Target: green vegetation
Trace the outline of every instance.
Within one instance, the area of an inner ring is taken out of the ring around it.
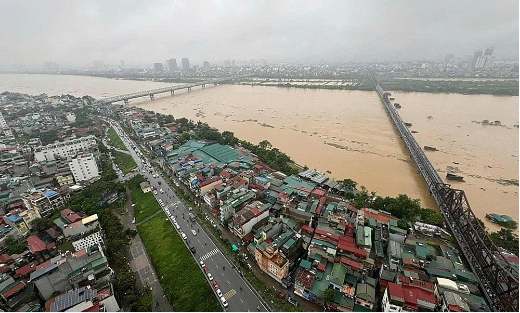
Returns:
[[[490,233],[489,235],[491,239],[495,245],[503,248],[513,253],[518,256],[519,254],[519,238],[517,234],[513,233],[513,229],[505,229],[503,228],[498,231]]]
[[[31,137],[25,134],[20,134],[22,135],[16,135],[16,139],[18,143],[25,143],[29,141],[30,138]]]
[[[108,132],[107,136],[109,140],[111,145],[120,150],[128,151],[127,150],[127,149],[123,142],[117,133],[114,129],[115,128],[110,128],[110,129]]]
[[[118,167],[120,168],[124,175],[125,175],[130,172],[136,168],[137,168],[137,165],[132,156],[126,153],[114,150],[111,150],[111,153],[114,158],[114,160]]]
[[[160,213],[148,221],[138,227],[139,232],[145,246],[148,254],[157,273],[158,277],[162,277],[161,282],[165,294],[174,306],[175,311],[202,312],[210,312],[221,311],[220,305],[200,268],[185,245],[183,241],[174,229],[164,213]]]
[[[518,96],[518,80],[513,79],[499,80],[478,80],[474,81],[462,80],[448,80],[434,79],[430,80],[424,79],[402,79],[386,77],[377,77],[377,79],[384,90],[411,92],[446,93],[471,94],[485,94],[505,96]],[[327,85],[323,84],[319,85],[313,83],[308,85],[293,84],[290,82],[280,83],[276,80],[268,81],[261,86],[268,86],[313,89],[351,90],[374,91],[374,86],[372,80],[368,78],[349,78],[352,84],[346,85]],[[341,79],[334,78],[328,80],[324,79],[324,81],[329,81],[334,80],[341,81]]]
[[[8,236],[5,240],[5,244],[8,248],[7,254],[8,253],[9,255],[18,254],[24,252],[27,248],[27,242],[24,240],[20,240],[16,239],[12,236]]]
[[[128,181],[127,185],[130,190],[132,194],[132,201],[135,205],[134,210],[134,214],[136,219],[136,223],[138,223],[161,209],[161,208],[157,201],[151,192],[147,193],[143,193],[139,185],[141,182],[146,181],[142,175],[137,175]]]

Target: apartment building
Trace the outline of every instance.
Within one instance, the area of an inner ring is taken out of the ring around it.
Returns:
[[[96,146],[96,141],[95,136],[91,135],[89,136],[80,138],[52,144],[41,147],[37,147],[34,154],[36,161],[51,161],[56,159],[56,157],[66,159],[70,159],[76,156],[78,153],[89,150],[91,148]]]
[[[99,176],[99,170],[95,159],[92,154],[83,154],[85,155],[80,155],[73,159],[69,162],[69,166],[74,178],[75,182],[78,183],[92,179]]]

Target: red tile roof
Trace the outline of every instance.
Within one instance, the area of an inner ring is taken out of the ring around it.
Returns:
[[[355,271],[359,270],[362,266],[362,264],[361,263],[346,257],[342,256],[340,260],[340,262],[346,265],[347,266],[351,267],[352,270]]]
[[[16,270],[15,273],[14,278],[23,277],[35,271],[36,270],[36,266],[33,264],[28,264]]]
[[[221,177],[214,177],[214,178],[207,180],[200,184],[199,187],[201,188],[215,182],[220,181],[221,181]]]
[[[413,304],[417,304],[417,299],[434,304],[438,303],[437,302],[435,295],[431,292],[426,291],[416,287],[402,285],[402,288],[406,303],[407,302],[409,302]]]
[[[389,220],[393,220],[398,221],[399,219],[393,216],[389,215],[379,212],[375,212],[371,210],[364,208],[362,208],[361,211],[364,212],[365,219],[368,218],[373,218],[382,223],[389,223]]]
[[[38,253],[43,251],[46,250],[46,245],[40,238],[35,235],[32,235],[28,237],[27,242],[28,242],[31,253]]]
[[[313,190],[311,194],[315,196],[320,197],[324,196],[326,193],[326,191],[320,188],[317,188]]]
[[[301,229],[306,232],[310,234],[313,234],[314,230],[313,228],[307,225],[303,225]]]
[[[295,280],[295,282],[297,282],[301,284],[306,288],[304,289],[310,290],[313,284],[315,279],[315,275],[301,268],[299,268],[296,275]]]
[[[392,282],[388,282],[388,293],[390,297],[393,297],[401,299],[402,299],[404,303],[404,296],[402,288],[402,286],[394,283]]]
[[[316,214],[320,214],[323,207],[327,199],[327,197],[323,196],[320,199],[319,204],[316,210]]]
[[[96,304],[82,311],[83,312],[100,312],[100,305],[98,304]]]
[[[2,295],[3,298],[6,299],[7,299],[13,295],[17,292],[25,288],[25,284],[24,283],[20,281],[20,282],[4,293]]]
[[[0,255],[0,263],[6,263],[12,261],[12,258],[7,254],[5,253]]]

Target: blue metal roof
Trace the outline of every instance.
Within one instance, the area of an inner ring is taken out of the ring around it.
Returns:
[[[22,222],[22,218],[20,216],[16,215],[10,215],[8,218],[11,222],[16,223],[20,222],[21,220]]]
[[[202,172],[207,173],[210,171],[210,168],[206,167],[202,169]]]
[[[58,195],[58,192],[51,190],[47,190],[49,191],[44,192],[45,197],[49,198],[54,196]]]
[[[200,183],[198,179],[196,179],[192,181],[191,184],[192,185],[196,185]]]

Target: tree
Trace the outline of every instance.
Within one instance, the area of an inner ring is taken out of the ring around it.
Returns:
[[[516,234],[510,229],[501,228],[498,232],[494,232],[490,234],[490,238],[496,245],[505,249],[513,253],[518,256],[520,251],[518,250],[519,244],[519,238],[517,234]]]
[[[35,218],[31,223],[32,228],[39,232],[43,231],[52,227],[53,223],[53,222],[51,219],[47,218]]]
[[[258,145],[258,147],[261,149],[267,150],[270,150],[272,147],[271,143],[267,140],[265,140],[261,141]]]
[[[342,181],[341,182],[343,185],[351,190],[355,190],[357,185],[357,182],[356,182],[351,179],[345,179]]]
[[[334,303],[335,297],[335,293],[333,289],[326,289],[323,294],[323,299],[325,304],[329,303]]]
[[[5,244],[8,248],[8,253],[9,255],[18,254],[24,252],[26,249],[26,242],[15,239],[13,236],[8,236],[5,241]]]

